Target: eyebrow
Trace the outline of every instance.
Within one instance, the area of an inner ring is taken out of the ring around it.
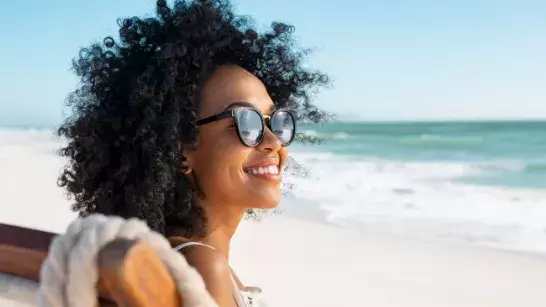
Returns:
[[[230,103],[229,105],[224,108],[224,111],[232,109],[238,107],[247,107],[256,109],[255,105],[254,105],[251,103],[243,101],[238,101],[236,102]],[[277,109],[275,105],[273,104],[272,104],[269,109],[269,113],[272,113]]]

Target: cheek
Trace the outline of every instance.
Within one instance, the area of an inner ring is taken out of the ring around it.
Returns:
[[[204,131],[198,138],[203,141],[198,146],[195,153],[194,159],[204,171],[210,171],[219,168],[225,169],[234,167],[239,163],[240,165],[248,154],[246,149],[238,140],[236,135],[230,131],[213,131],[212,132]]]
[[[240,144],[229,139],[223,139],[198,148],[195,153],[195,170],[199,179],[199,182],[207,197],[220,197],[225,199],[226,194],[232,194],[233,189],[240,189],[241,181],[244,179],[242,167],[247,160],[250,154],[252,149],[245,147]]]
[[[221,177],[227,176],[231,176],[235,173],[242,171],[242,167],[247,159],[249,155],[249,151],[247,148],[240,146],[228,146],[230,147],[225,147],[215,153],[207,163],[215,166],[214,172],[215,170]]]

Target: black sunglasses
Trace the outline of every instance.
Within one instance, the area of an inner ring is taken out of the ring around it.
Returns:
[[[281,142],[283,146],[288,146],[293,140],[295,136],[295,119],[291,112],[284,110],[276,110],[269,116],[267,115],[263,116],[258,110],[248,107],[238,107],[197,121],[196,123],[198,126],[228,118],[234,118],[237,134],[242,144],[249,147],[254,147],[260,144],[264,136],[264,130],[266,126],[272,131]]]

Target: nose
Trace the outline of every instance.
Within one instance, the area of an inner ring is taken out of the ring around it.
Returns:
[[[266,151],[277,152],[282,148],[282,144],[278,137],[267,127],[266,128],[264,132],[264,136],[261,143],[259,144],[257,149],[261,151]]]

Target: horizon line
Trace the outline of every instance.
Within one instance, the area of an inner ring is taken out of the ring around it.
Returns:
[[[413,123],[490,123],[488,122],[496,123],[519,123],[523,122],[534,123],[546,123],[546,117],[536,118],[437,118],[393,119],[368,119],[364,118],[344,119],[340,116],[335,116],[334,119],[319,123],[315,123],[304,121],[301,124],[307,125],[312,124],[318,124],[351,123],[373,124],[376,123],[380,124]],[[59,127],[62,123],[47,123],[31,124],[27,123],[5,124],[0,123],[0,128],[32,128],[36,129],[53,128]]]

